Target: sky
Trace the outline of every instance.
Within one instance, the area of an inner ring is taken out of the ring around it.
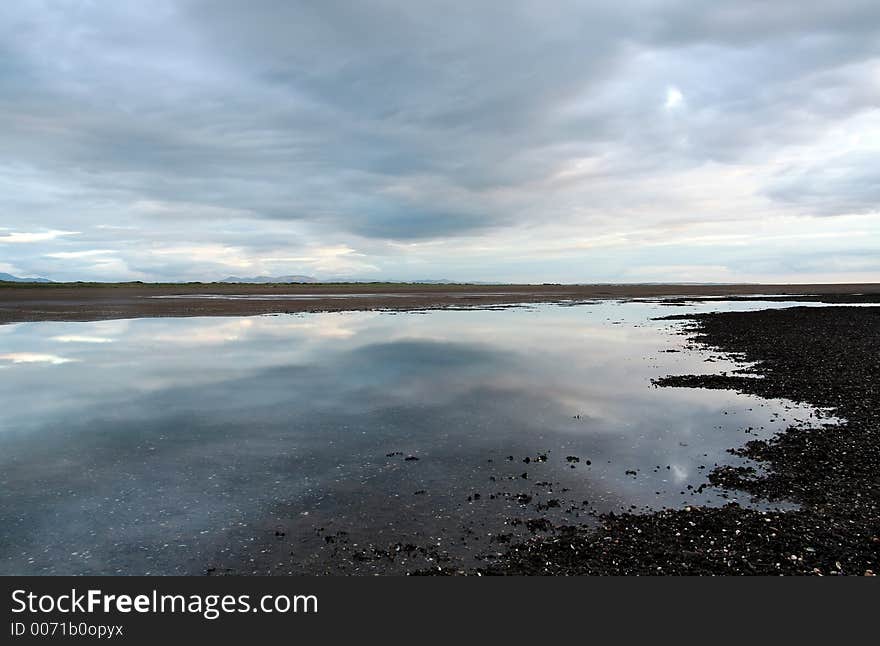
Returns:
[[[217,280],[229,275],[310,275],[325,279],[438,279],[513,282],[880,282],[880,4],[876,0],[762,1],[673,0],[448,2],[239,0],[53,1],[0,2],[0,272],[62,280]]]

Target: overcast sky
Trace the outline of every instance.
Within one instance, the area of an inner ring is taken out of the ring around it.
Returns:
[[[880,262],[880,4],[877,0],[560,2],[290,1],[255,0],[47,1],[0,2],[0,272],[62,280],[209,280],[230,276],[307,274],[325,278],[490,280],[534,282],[671,281],[879,281]]]

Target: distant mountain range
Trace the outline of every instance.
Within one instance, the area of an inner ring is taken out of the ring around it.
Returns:
[[[33,283],[49,283],[54,282],[45,278],[38,277],[32,278],[27,278],[19,277],[9,274],[0,272],[0,282],[10,282]]]
[[[446,279],[397,280],[388,280],[368,279],[349,277],[326,279],[317,278],[312,276],[300,275],[289,275],[287,276],[263,276],[247,277],[229,276],[217,282],[224,283],[257,284],[274,283],[321,283],[325,282],[354,283],[371,283],[375,282],[390,283],[444,284],[454,284],[458,281],[453,281]]]
[[[290,275],[288,276],[279,276],[275,277],[269,276],[244,277],[230,276],[218,281],[222,283],[251,283],[255,284],[260,283],[314,283],[319,281],[315,277],[302,275]]]
[[[400,279],[344,277],[333,277],[335,278],[318,281],[321,282],[346,283],[363,283],[367,284],[374,283],[399,284],[458,284],[460,281],[453,281],[446,279],[408,279],[404,280]],[[477,284],[475,283],[467,283],[470,284]]]

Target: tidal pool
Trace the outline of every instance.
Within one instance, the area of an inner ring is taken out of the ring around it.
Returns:
[[[556,522],[591,523],[595,513],[729,502],[728,493],[699,487],[715,464],[741,464],[726,450],[796,423],[818,423],[821,412],[802,405],[720,391],[652,387],[651,379],[670,374],[717,373],[742,367],[730,359],[687,347],[678,322],[651,320],[672,313],[780,307],[786,303],[713,302],[672,308],[657,302],[603,301],[572,306],[542,305],[504,309],[409,312],[351,312],[230,318],[166,318],[77,323],[22,323],[0,327],[0,574],[201,574],[207,571],[280,572],[352,571],[336,563],[339,542],[359,548],[426,544],[465,562],[503,548],[501,541],[532,530],[522,520],[548,517]],[[371,563],[366,571],[382,571],[382,563]]]

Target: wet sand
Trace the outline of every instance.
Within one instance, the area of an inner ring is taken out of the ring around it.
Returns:
[[[850,300],[880,294],[880,284],[834,285],[758,285],[608,284],[584,285],[437,285],[415,284],[195,284],[176,285],[142,284],[51,284],[43,285],[0,283],[0,324],[33,321],[88,321],[148,317],[211,316],[245,316],[278,313],[387,309],[404,310],[505,306],[527,303],[635,298],[744,296],[749,295],[819,295],[824,298],[810,300],[841,299]]]

